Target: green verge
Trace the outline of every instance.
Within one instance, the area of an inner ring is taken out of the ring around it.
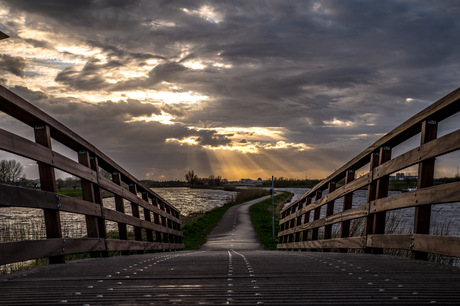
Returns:
[[[276,250],[276,246],[278,242],[277,236],[279,231],[279,220],[280,212],[285,203],[289,201],[292,198],[293,194],[288,192],[283,192],[282,194],[275,196],[275,238],[273,238],[272,215],[272,200],[271,198],[262,202],[252,205],[249,210],[252,223],[257,234],[260,242],[266,249],[272,250]]]
[[[217,225],[222,218],[226,211],[230,208],[239,204],[258,198],[259,196],[247,199],[242,201],[231,203],[226,204],[220,207],[215,208],[207,212],[203,213],[198,213],[195,215],[190,216],[186,218],[180,218],[184,220],[183,221],[182,229],[184,246],[186,250],[195,250],[205,243],[207,237]]]

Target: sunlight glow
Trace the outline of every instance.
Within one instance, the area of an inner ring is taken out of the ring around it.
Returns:
[[[158,122],[162,124],[169,125],[171,125],[175,123],[170,120],[176,119],[174,117],[170,115],[163,112],[162,113],[161,115],[152,115],[149,117],[144,116],[134,117],[130,120],[124,121],[128,123],[141,121],[148,122]]]
[[[221,14],[217,12],[211,7],[207,5],[203,5],[199,10],[190,10],[186,8],[181,9],[186,13],[190,15],[197,15],[201,18],[211,23],[218,23],[222,22],[223,18],[222,14]]]
[[[334,120],[328,121],[324,120],[323,123],[327,126],[347,127],[354,126],[355,124],[354,122],[350,121],[346,121],[340,120],[336,118],[332,119]]]

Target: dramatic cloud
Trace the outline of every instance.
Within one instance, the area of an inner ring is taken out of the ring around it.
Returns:
[[[150,1],[146,0],[126,1],[97,0],[66,1],[0,0],[1,30],[11,37],[0,42],[1,83],[46,111],[96,145],[138,177],[156,179],[182,178],[187,169],[194,169],[200,176],[219,175],[232,179],[276,176],[321,178],[340,166],[384,134],[439,98],[458,87],[460,78],[459,3],[455,1],[408,0],[368,1],[287,1],[277,0],[255,1]],[[2,126],[11,129],[8,120]]]

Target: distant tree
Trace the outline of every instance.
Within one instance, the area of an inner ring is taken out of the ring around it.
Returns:
[[[23,168],[20,162],[18,162],[15,160],[1,160],[0,163],[0,183],[15,184],[17,184],[21,179],[26,177],[23,173]]]
[[[61,189],[64,185],[65,182],[64,181],[62,178],[58,178],[56,181],[56,183],[58,190],[62,190]]]
[[[198,180],[198,176],[195,174],[193,170],[189,170],[186,174],[185,177],[186,181],[193,186],[195,185]]]
[[[64,186],[68,188],[73,188],[74,190],[78,187],[80,186],[80,179],[76,177],[67,177],[64,182]]]
[[[208,179],[208,181],[209,185],[214,186],[220,186],[222,183],[222,177],[220,176],[215,177],[214,175],[210,175]]]

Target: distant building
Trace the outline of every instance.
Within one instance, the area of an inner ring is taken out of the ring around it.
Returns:
[[[396,181],[413,180],[417,180],[418,178],[418,176],[405,175],[404,173],[397,173],[393,176],[389,176],[389,180],[392,181]]]

